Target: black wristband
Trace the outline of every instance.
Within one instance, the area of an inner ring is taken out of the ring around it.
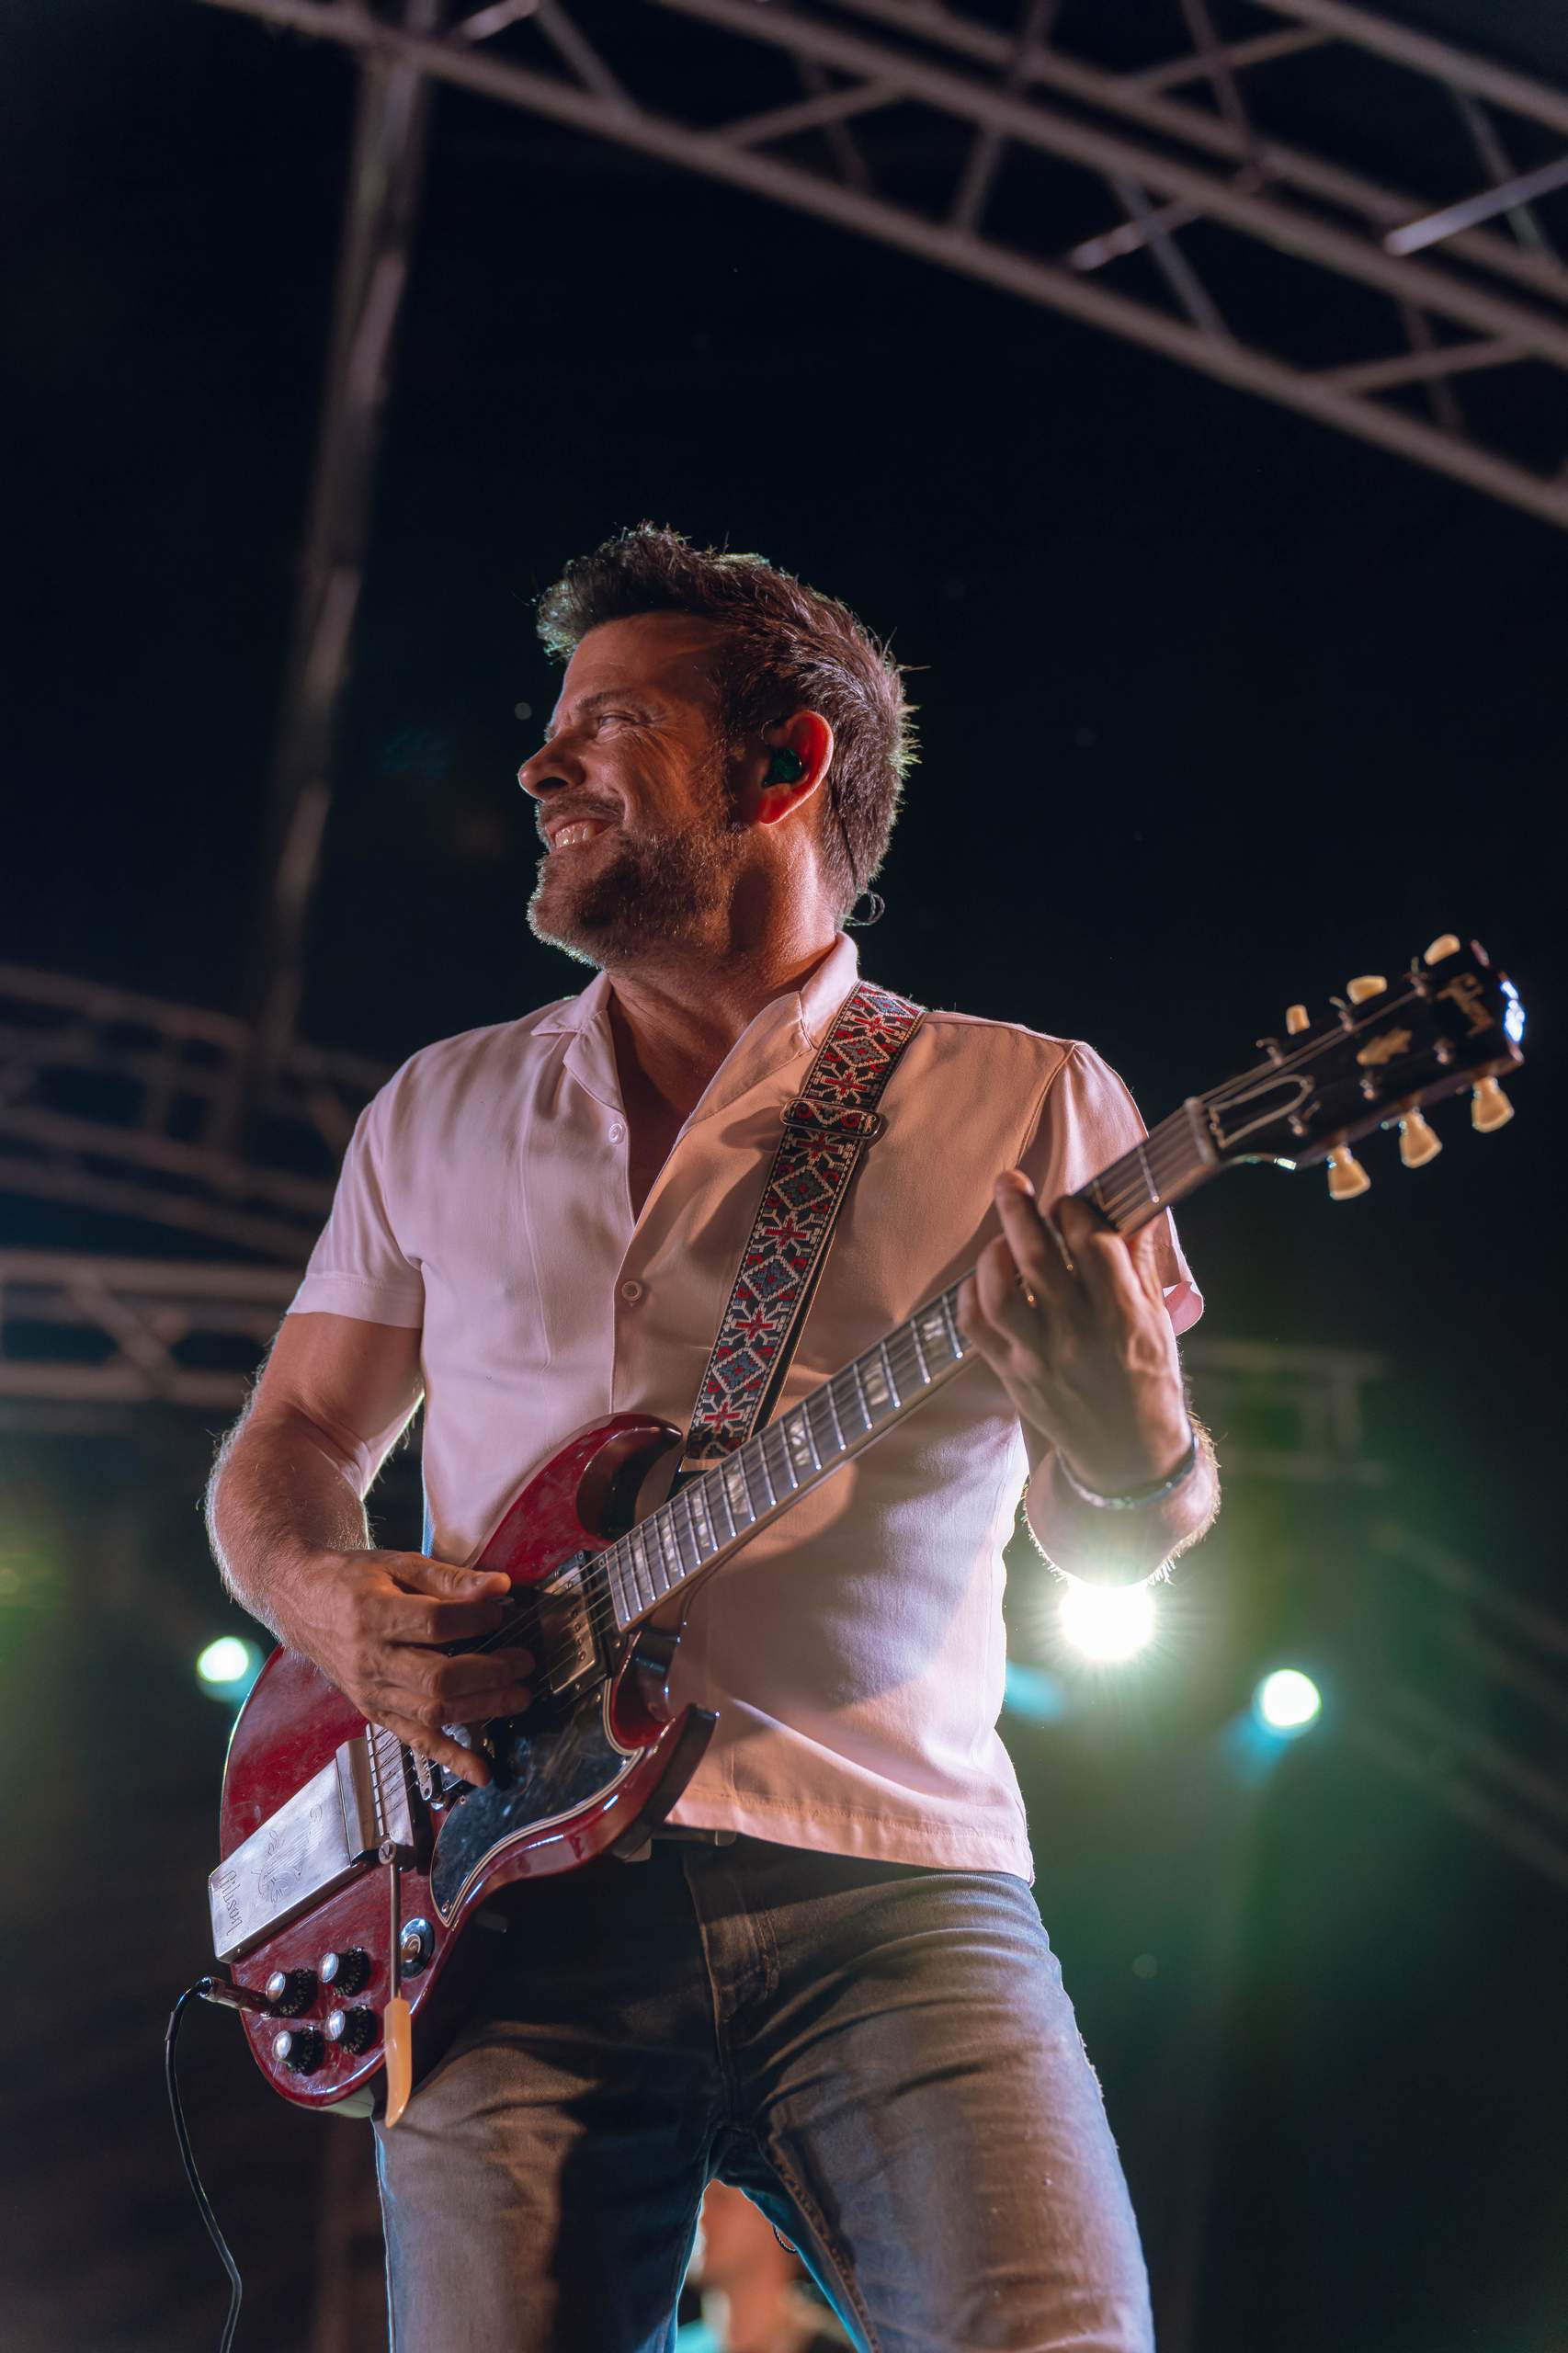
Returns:
[[[1191,1474],[1199,1463],[1200,1449],[1196,1428],[1191,1430],[1187,1448],[1178,1465],[1164,1478],[1119,1494],[1105,1495],[1088,1486],[1078,1477],[1059,1448],[1054,1460],[1070,1490],[1078,1499],[1095,1508],[1123,1512],[1145,1508],[1167,1499]]]

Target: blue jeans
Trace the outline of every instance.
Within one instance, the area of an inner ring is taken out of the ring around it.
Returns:
[[[858,2345],[879,2353],[1150,2353],[1153,2337],[1135,2221],[1098,2091],[1031,1895],[1017,1878],[871,1862],[742,1839],[724,1847],[657,1840],[643,1862],[609,1861],[514,1893],[483,1999],[391,2134],[377,2127],[395,2353],[666,2353],[703,2187],[714,2175],[744,2189],[801,2253]]]

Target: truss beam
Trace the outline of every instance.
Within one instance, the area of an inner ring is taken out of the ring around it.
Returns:
[[[79,1254],[0,1252],[0,1399],[85,1407],[160,1404],[206,1411],[233,1412],[243,1401],[249,1376],[270,1340],[295,1286],[293,1275],[279,1269],[119,1259]],[[228,1364],[210,1361],[214,1354],[240,1358]]]
[[[1521,335],[1529,349],[1568,369],[1568,325],[1426,265],[1402,261],[1378,244],[1187,163],[1036,102],[1020,100],[778,6],[759,9],[753,0],[653,0],[653,4],[830,65],[858,79],[892,81],[907,97],[1111,179],[1120,176],[1192,204],[1198,213],[1259,239],[1282,254],[1322,266],[1481,332]]]
[[[723,129],[694,128],[641,105],[608,101],[599,91],[458,43],[411,38],[342,0],[209,0],[205,2],[360,48],[386,48],[424,73],[673,165],[777,200],[1130,340],[1428,467],[1556,525],[1568,529],[1568,482],[1539,473],[1514,458],[1333,380],[1332,371],[1307,372],[1241,337],[1085,279],[1081,273],[732,140]],[[790,9],[742,0],[653,0],[650,2],[846,76],[858,88],[894,91],[1000,138],[1041,150],[1111,181],[1119,178],[1386,295],[1405,313],[1426,312],[1470,329],[1469,340],[1519,342],[1525,354],[1568,370],[1568,324],[1465,274],[1388,256],[1377,239],[1256,192],[1247,185],[1103,127]],[[1005,70],[1017,62],[1015,43],[925,0],[839,0],[858,14],[891,17],[928,41],[960,28]],[[1132,92],[1138,105],[1207,125],[1245,161],[1245,133],[1199,108]],[[1568,276],[1548,256],[1475,230],[1465,236],[1496,247],[1568,297]],[[1054,52],[1033,51],[1025,75],[1061,77]],[[1096,101],[1119,95],[1116,76],[1088,74]],[[1389,225],[1420,208],[1403,199]]]
[[[1340,0],[1257,0],[1268,12],[1299,21],[1325,35],[1403,65],[1455,89],[1461,89],[1515,114],[1534,119],[1568,136],[1568,97],[1534,77],[1506,68],[1411,27]]]
[[[260,1097],[288,1053],[298,1023],[307,934],[331,793],[337,713],[348,671],[351,636],[359,602],[379,434],[392,340],[406,283],[428,120],[429,85],[415,62],[378,46],[363,50],[347,207],[340,250],[326,386],[322,408],[291,647],[267,791],[269,889],[259,915],[248,993],[252,1016],[244,1053],[233,1066],[233,1086],[219,1110],[222,1142],[232,1151],[243,1149]],[[414,37],[431,35],[440,21],[441,0],[403,0],[403,27]]]
[[[1054,48],[1035,49],[1019,77],[1026,87],[1036,84],[1142,129],[1244,165],[1251,159],[1267,179],[1377,225],[1393,227],[1425,209],[1418,199],[1264,133],[1255,153],[1232,122],[1197,105],[1168,100],[1142,86],[1137,74],[1114,74]],[[935,0],[836,0],[840,8],[983,66],[1001,70],[1012,51],[1007,38]],[[1455,239],[1455,251],[1476,266],[1501,273],[1561,303],[1568,304],[1568,273],[1552,260],[1483,229]],[[1206,70],[1202,55],[1194,55],[1194,78]]]
[[[87,980],[0,964],[0,1189],[180,1229],[296,1265],[308,1250],[330,1206],[335,1171],[359,1110],[388,1074],[368,1058],[293,1043],[255,1103],[250,1149],[242,1154],[219,1139],[215,1122],[232,1098],[250,1043],[245,1025],[228,1017]]]

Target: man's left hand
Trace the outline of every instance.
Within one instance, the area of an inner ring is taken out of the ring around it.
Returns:
[[[1157,1262],[1158,1222],[1127,1240],[1071,1196],[1059,1202],[1050,1223],[1040,1214],[1031,1182],[1017,1169],[998,1180],[994,1195],[1003,1233],[985,1247],[959,1297],[959,1327],[1000,1380],[1019,1415],[1034,1462],[1053,1444],[1085,1485],[1110,1496],[1161,1480],[1178,1466],[1191,1441],[1175,1334],[1165,1305]]]

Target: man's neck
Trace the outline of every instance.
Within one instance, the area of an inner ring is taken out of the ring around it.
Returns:
[[[684,1117],[693,1108],[713,1075],[758,1013],[778,996],[798,990],[833,949],[837,929],[793,943],[782,952],[689,959],[662,958],[658,962],[617,969],[610,973],[610,1019],[626,1096],[640,1083]]]

